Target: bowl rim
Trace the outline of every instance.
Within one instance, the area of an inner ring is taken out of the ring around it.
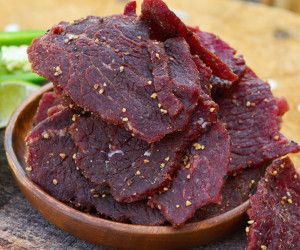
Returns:
[[[52,83],[49,83],[44,86],[38,91],[26,99],[17,109],[13,114],[6,129],[5,134],[4,145],[9,166],[9,167],[15,178],[22,186],[26,186],[36,197],[43,197],[46,199],[56,207],[57,211],[64,214],[72,219],[79,221],[84,221],[89,224],[96,227],[100,225],[105,228],[116,229],[121,232],[127,232],[129,231],[137,235],[147,235],[151,234],[170,235],[183,234],[197,231],[210,228],[219,225],[228,221],[239,215],[244,214],[249,207],[249,199],[233,209],[226,212],[220,215],[197,222],[188,223],[179,228],[175,228],[171,226],[154,226],[130,224],[118,222],[88,214],[75,209],[56,199],[44,191],[29,179],[22,165],[18,159],[14,149],[13,140],[15,126],[19,116],[31,102],[40,98],[43,93],[50,91],[53,87]]]

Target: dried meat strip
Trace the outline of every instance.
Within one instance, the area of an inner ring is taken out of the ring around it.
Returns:
[[[142,201],[129,204],[122,204],[115,201],[109,193],[107,188],[98,186],[93,184],[83,177],[76,168],[74,160],[74,156],[77,152],[77,148],[74,143],[68,131],[68,127],[62,128],[65,124],[58,124],[62,120],[57,116],[63,115],[62,111],[51,118],[56,120],[57,127],[55,129],[52,125],[53,121],[49,118],[43,121],[43,125],[44,131],[40,131],[39,135],[35,136],[35,140],[29,140],[28,143],[27,169],[31,179],[45,191],[57,199],[82,210],[89,212],[96,210],[100,215],[117,221],[130,222],[135,224],[154,225],[158,225],[164,223],[164,218],[160,215],[159,211],[151,208],[147,206],[146,201]],[[44,137],[45,133],[47,133],[48,137]],[[29,134],[28,138],[32,137]]]
[[[72,136],[76,144],[80,150],[76,157],[76,164],[83,174],[94,183],[100,185],[104,185],[108,184],[115,199],[122,202],[131,202],[143,199],[161,190],[165,187],[170,185],[173,175],[178,169],[180,160],[190,142],[198,137],[201,129],[198,125],[189,131],[167,136],[159,142],[153,144],[149,144],[141,140],[134,137],[128,132],[116,126],[106,124],[96,117],[82,117],[77,118],[71,129]],[[195,124],[201,122],[197,120]]]
[[[222,60],[208,49],[201,41],[198,36],[193,33],[168,7],[163,1],[159,0],[144,0],[142,4],[142,12],[141,19],[148,23],[151,28],[152,38],[158,39],[163,41],[169,38],[176,37],[183,37],[187,42],[190,46],[192,52],[197,55],[204,61],[207,66],[209,66],[215,75],[222,79],[230,81],[236,81],[238,78],[236,74],[231,70],[229,66],[225,64]]]
[[[163,84],[157,82],[156,70],[161,63],[168,67],[165,76],[173,65],[169,60],[169,56],[154,50],[151,57],[149,49],[154,42],[149,39],[149,27],[137,17],[131,16],[118,15],[104,18],[96,17],[91,17],[69,24],[64,22],[54,27],[45,35],[35,40],[29,50],[29,57],[34,71],[46,77],[54,83],[56,87],[63,90],[63,94],[69,96],[75,104],[87,111],[91,112],[100,117],[106,122],[124,127],[140,138],[150,143],[160,140],[166,135],[176,131],[181,131],[185,130],[198,103],[201,99],[199,78],[195,80],[192,85],[190,81],[184,82],[185,76],[181,76],[180,87],[170,80],[167,88],[160,88]],[[191,60],[182,63],[181,67],[187,67],[183,73],[188,72],[188,68],[195,68],[195,63]],[[186,53],[185,58],[191,57],[186,44],[181,43]],[[163,42],[155,42],[157,47],[164,47]],[[177,105],[173,109],[173,104]]]
[[[276,160],[267,170],[264,178],[259,182],[256,194],[251,197],[250,202],[251,208],[247,211],[250,218],[250,227],[245,231],[249,230],[248,237],[248,243],[246,249],[250,250],[259,249],[268,249],[272,250],[283,249],[300,249],[300,242],[299,238],[300,228],[300,177],[289,158],[278,160]]]
[[[220,202],[221,192],[228,169],[230,154],[230,138],[224,126],[218,123],[211,127],[211,129],[194,142],[190,150],[183,159],[184,163],[174,179],[171,187],[164,190],[165,192],[155,196],[149,200],[149,203],[159,208],[162,213],[173,226],[180,226],[193,216],[198,209],[208,204]]]
[[[214,97],[215,101],[219,104],[220,111],[219,115],[222,122],[226,123],[226,126],[230,134],[232,146],[232,160],[230,168],[230,172],[235,172],[247,167],[252,167],[259,166],[269,161],[280,157],[290,153],[299,151],[299,145],[296,143],[287,139],[279,132],[281,117],[286,109],[286,104],[281,98],[280,103],[272,94],[269,85],[258,78],[253,71],[247,68],[244,75],[241,79],[239,83],[228,91],[223,91]],[[283,101],[285,104],[278,106]]]

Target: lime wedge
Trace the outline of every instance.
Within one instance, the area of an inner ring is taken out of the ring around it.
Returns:
[[[13,81],[9,82],[0,82],[0,129],[6,126],[12,114],[19,105],[29,96],[36,91],[39,90],[40,87],[30,83],[22,81]]]

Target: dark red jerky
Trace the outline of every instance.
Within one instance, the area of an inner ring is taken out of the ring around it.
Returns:
[[[192,140],[196,139],[200,132],[198,126],[188,131],[167,136],[158,143],[151,144],[133,137],[129,132],[115,126],[106,124],[100,119],[93,117],[79,117],[72,127],[71,132],[75,142],[80,150],[76,158],[76,164],[84,175],[94,183],[100,185],[108,184],[115,199],[121,202],[132,202],[146,198],[161,190],[165,187],[170,185],[172,177],[179,166],[179,162],[187,147]],[[199,123],[199,126],[201,121],[194,121]]]
[[[230,139],[228,134],[224,127],[219,122],[218,124],[213,125],[209,131],[201,136],[193,145],[190,150],[186,155],[185,161],[174,180],[170,189],[165,192],[155,196],[149,201],[149,203],[159,208],[167,220],[174,226],[180,226],[193,216],[198,209],[208,204],[220,202],[221,192],[226,174],[228,169],[230,154]]]
[[[65,106],[61,104],[57,105],[53,107],[49,108],[48,112],[47,113],[48,117],[49,117],[61,111],[65,108]]]
[[[237,77],[227,65],[220,60],[216,55],[212,53],[202,44],[200,40],[168,7],[163,1],[159,0],[144,0],[142,4],[142,14],[141,18],[150,25],[153,38],[158,39],[163,41],[168,38],[175,37],[183,37],[187,41],[190,46],[191,50],[193,54],[197,54],[212,70],[214,74],[222,79],[226,80],[233,81],[237,80]]]
[[[64,109],[56,113],[44,120],[34,127],[27,137],[26,138],[26,143],[29,143],[35,140],[41,136],[47,137],[51,137],[51,134],[53,130],[58,130],[63,129],[71,125],[73,116],[76,115],[70,109],[66,108],[65,108]]]
[[[212,53],[216,55],[219,58],[230,68],[233,73],[239,77],[241,77],[246,67],[245,61],[242,56],[236,56],[236,50],[231,47],[225,42],[221,39],[215,35],[211,33],[200,31],[194,33],[200,40],[204,47],[208,49]],[[216,76],[212,76],[211,83],[217,87],[221,87],[223,86],[230,87],[234,81],[230,81],[222,79]]]
[[[218,110],[218,106],[210,97],[209,85],[211,72],[201,61],[197,56],[191,57],[187,43],[185,42],[183,38],[174,38],[165,40],[165,46],[167,54],[170,56],[170,75],[175,85],[174,94],[184,100],[189,100],[189,102],[184,103],[186,110],[193,110],[196,105],[197,96],[202,97],[198,101],[198,106],[194,112],[193,111],[192,121],[195,125],[195,119],[203,118],[203,122],[212,123],[217,121],[216,115]],[[195,91],[189,91],[195,84],[202,87]],[[194,106],[187,107],[192,102]]]
[[[90,210],[93,207],[89,199],[90,195],[89,188],[85,179],[81,177],[78,171],[76,171],[72,157],[72,155],[76,153],[76,148],[71,138],[66,129],[59,130],[51,130],[51,136],[46,139],[41,135],[36,138],[36,140],[32,141],[28,144],[28,154],[27,163],[32,170],[30,173],[31,180],[41,187],[45,191],[57,199],[64,202],[70,202],[75,205],[84,209]],[[47,122],[47,119],[43,122]]]
[[[211,204],[204,207],[198,210],[195,215],[190,222],[194,222],[203,220],[211,218],[222,214],[235,208],[243,203],[249,199],[251,195],[255,193],[258,181],[263,177],[266,167],[262,167],[258,168],[249,168],[244,170],[240,173],[235,176],[229,176],[226,180],[222,192],[222,199],[220,203],[216,204]]]
[[[67,129],[52,131],[50,138],[46,139],[41,137],[29,144],[28,149],[29,153],[27,163],[32,169],[30,173],[31,179],[45,191],[57,199],[85,211],[90,212],[94,210],[103,217],[112,219],[118,221],[130,222],[135,224],[152,225],[157,225],[162,224],[164,220],[159,211],[148,207],[145,201],[138,202],[130,204],[122,204],[115,201],[107,191],[107,188],[98,187],[86,180],[76,168],[73,157],[77,150]]]
[[[147,205],[145,201],[140,201],[128,204],[116,202],[111,195],[104,191],[97,199],[93,198],[93,203],[95,206],[98,213],[103,217],[107,217],[116,221],[142,225],[154,225],[152,226],[164,224],[165,220],[158,210],[151,208]]]
[[[174,83],[169,74],[170,74],[169,61],[169,57],[166,53],[163,43],[154,42],[150,42],[148,46],[148,50],[151,57],[152,64],[153,70],[152,68],[154,85],[157,96],[158,101],[161,105],[161,107],[167,111],[171,118],[176,116],[183,110],[183,105],[179,99],[174,95],[173,91],[174,87]],[[196,95],[198,87],[196,85],[194,88]],[[194,103],[197,103],[198,96],[196,96]]]
[[[59,25],[64,27],[64,32],[58,35],[51,31],[46,35],[34,41],[29,50],[29,56],[34,70],[54,82],[55,86],[63,89],[64,95],[68,95],[78,106],[99,116],[105,121],[117,125],[121,125],[132,132],[138,137],[149,142],[154,142],[173,132],[184,130],[191,119],[192,107],[196,109],[195,102],[189,103],[189,99],[179,100],[190,109],[181,111],[178,117],[171,119],[164,109],[159,108],[157,100],[151,97],[155,92],[152,73],[150,69],[152,65],[150,56],[148,52],[148,44],[153,42],[149,40],[148,27],[136,17],[119,15],[105,18],[91,17],[68,25],[64,23]],[[191,86],[187,83],[180,91],[185,91],[184,97],[191,96],[187,93],[196,93],[200,87],[195,88],[195,84]],[[125,108],[127,112],[121,112]],[[170,103],[165,106],[171,107]]]
[[[128,15],[128,16],[132,15],[136,15],[136,10],[137,4],[136,6],[136,1],[131,1],[127,3],[124,9],[124,15]]]
[[[219,105],[220,109],[219,115],[221,120],[225,123],[230,134],[232,146],[232,162],[230,168],[231,173],[247,167],[252,167],[259,166],[269,161],[280,157],[290,153],[299,151],[299,146],[294,142],[288,141],[279,131],[282,112],[282,108],[278,107],[277,101],[271,93],[269,85],[261,80],[248,68],[238,84],[229,91],[224,91],[214,98]]]
[[[39,105],[36,113],[34,119],[34,125],[35,125],[47,118],[48,114],[48,110],[53,107],[57,105],[58,105],[59,101],[58,96],[53,92],[48,92],[44,94],[43,95],[39,103]]]
[[[197,55],[192,57],[197,67],[199,73],[199,77],[201,85],[202,90],[208,95],[210,96],[211,94],[211,90],[212,86],[211,84],[212,72]]]
[[[250,230],[248,236],[248,243],[246,249],[251,250],[258,249],[262,249],[262,245],[266,247],[265,249],[275,250],[280,249],[300,249],[300,242],[299,238],[300,228],[300,177],[289,158],[286,158],[281,160],[276,160],[267,170],[264,178],[259,182],[256,194],[251,197],[250,202],[251,207],[248,211],[249,218],[255,222],[250,226]]]

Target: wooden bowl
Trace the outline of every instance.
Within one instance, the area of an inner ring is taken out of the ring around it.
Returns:
[[[216,217],[198,222],[188,224],[179,229],[175,229],[169,226],[150,226],[134,225],[115,222],[90,215],[76,210],[62,203],[49,195],[31,181],[27,176],[24,170],[26,165],[25,160],[25,154],[26,146],[24,140],[25,137],[32,127],[32,120],[37,108],[40,98],[43,93],[52,89],[52,85],[49,84],[42,88],[40,92],[32,96],[19,107],[12,117],[6,130],[5,139],[5,144],[6,152],[11,171],[20,189],[31,204],[35,208],[49,221],[58,227],[82,239],[99,245],[122,249],[167,249],[186,248],[209,243],[217,240],[223,237],[239,227],[244,220],[246,216],[245,212],[249,206],[249,200],[234,209]]]

